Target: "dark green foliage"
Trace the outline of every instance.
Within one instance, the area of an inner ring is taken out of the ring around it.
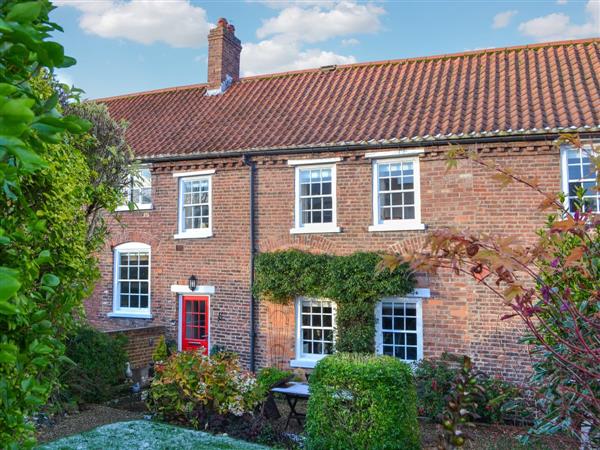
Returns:
[[[61,358],[64,352],[63,338],[75,327],[75,319],[82,311],[82,299],[88,296],[98,275],[94,254],[101,246],[106,233],[101,219],[88,217],[89,205],[110,206],[119,201],[115,191],[101,190],[96,181],[98,175],[81,149],[73,144],[90,129],[91,124],[75,115],[62,115],[61,104],[78,101],[69,90],[56,91],[52,78],[52,69],[71,66],[76,60],[64,55],[63,46],[48,39],[62,28],[50,21],[48,15],[54,6],[47,0],[25,1],[8,0],[0,3],[0,143],[0,330],[0,448],[28,448],[34,444],[33,427],[26,420],[46,402],[57,381]]]
[[[420,448],[419,428],[417,420],[416,395],[413,376],[409,366],[393,357],[339,353],[319,361],[310,379],[311,396],[308,402],[306,429],[307,437],[307,447],[314,450],[323,449],[331,450],[336,449],[400,449],[407,450]]]
[[[418,410],[420,415],[439,422],[447,402],[447,397],[451,393],[453,382],[460,373],[461,367],[456,362],[457,356],[444,353],[440,359],[424,359],[418,362],[414,371],[416,381],[418,401]],[[531,412],[525,404],[522,389],[512,383],[495,378],[489,377],[480,372],[478,376],[480,385],[484,388],[483,396],[480,400],[475,411],[478,421],[489,423],[500,423],[504,421],[506,415],[519,423],[526,422],[530,419]]]
[[[293,376],[293,372],[289,371],[282,370],[275,367],[267,367],[259,370],[256,377],[258,385],[262,392],[266,395],[271,388],[286,380],[290,380]]]
[[[75,364],[66,364],[62,373],[62,382],[66,389],[76,400],[86,402],[101,402],[113,398],[123,386],[125,379],[125,374],[127,358],[125,347],[127,340],[125,336],[121,335],[112,336],[88,327],[82,327],[66,341],[66,356]]]
[[[277,303],[289,303],[299,296],[325,298],[335,301],[337,305],[337,331],[336,350],[341,351],[370,353],[374,351],[374,305],[383,297],[405,295],[414,288],[414,278],[406,265],[401,264],[392,271],[387,269],[379,270],[381,256],[376,253],[358,252],[348,256],[316,255],[295,250],[259,254],[256,259],[255,294],[260,299]]]
[[[443,412],[446,402],[446,397],[450,390],[453,381],[457,373],[457,368],[451,364],[447,359],[424,359],[418,362],[414,371],[416,382],[418,401],[417,400],[419,415],[435,420],[439,420]]]
[[[34,443],[32,426],[25,419],[46,402],[56,378],[59,359],[65,348],[60,340],[71,325],[72,315],[94,279],[94,267],[89,265],[89,253],[80,214],[85,192],[87,169],[77,154],[68,159],[69,150],[61,144],[68,133],[83,133],[90,124],[73,116],[63,117],[59,111],[58,95],[39,89],[36,83],[43,73],[58,67],[68,67],[76,62],[65,55],[62,45],[47,39],[61,27],[50,22],[48,16],[53,6],[47,1],[0,1],[0,315],[0,448],[28,448]]]

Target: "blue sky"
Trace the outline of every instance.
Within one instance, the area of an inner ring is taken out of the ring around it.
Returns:
[[[58,73],[62,80],[85,90],[87,97],[95,98],[206,81],[207,33],[220,17],[225,17],[236,26],[236,34],[242,41],[242,76],[338,64],[440,54],[485,48],[517,45],[555,40],[600,36],[600,0],[458,1],[374,1],[370,2],[323,0],[288,1],[284,0],[222,1],[151,0],[54,0],[58,7],[50,16],[66,30],[55,36],[78,61],[78,65]]]

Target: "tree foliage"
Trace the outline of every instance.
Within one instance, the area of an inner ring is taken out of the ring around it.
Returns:
[[[457,158],[466,157],[494,173],[494,177],[503,187],[516,182],[541,195],[540,210],[551,209],[546,225],[538,231],[537,240],[529,246],[509,237],[446,229],[430,233],[425,249],[408,256],[414,270],[424,270],[434,273],[442,268],[449,269],[457,276],[462,274],[472,277],[491,291],[512,311],[503,316],[503,320],[518,316],[530,332],[523,340],[530,345],[534,354],[534,373],[531,380],[539,395],[546,414],[531,431],[538,433],[553,433],[568,428],[587,445],[590,439],[595,446],[600,444],[600,217],[586,208],[583,188],[577,189],[579,211],[572,213],[566,208],[564,193],[547,193],[537,180],[521,175],[461,148],[456,148],[450,153],[449,168],[455,166]],[[557,146],[565,144],[585,152],[596,171],[596,177],[600,176],[600,158],[575,135],[563,135],[557,141]],[[405,258],[387,259],[391,267]],[[597,178],[595,190],[600,184]],[[516,215],[512,220],[519,221]]]
[[[38,408],[45,403],[54,385],[64,352],[64,338],[74,325],[82,304],[82,299],[88,295],[98,274],[94,254],[103,236],[102,227],[91,233],[86,210],[98,196],[93,182],[97,176],[86,155],[72,143],[78,135],[82,140],[91,123],[73,114],[62,115],[60,102],[61,94],[53,89],[48,80],[54,68],[71,66],[75,59],[65,56],[62,45],[49,40],[50,34],[61,30],[60,26],[49,21],[48,15],[53,7],[48,0],[33,1],[5,1],[0,4],[0,328],[0,448],[21,448],[33,446],[33,429],[26,419]],[[114,204],[119,198],[101,195],[104,205]]]
[[[383,258],[377,253],[358,252],[347,256],[312,254],[295,250],[261,253],[257,256],[254,291],[258,298],[277,303],[289,303],[299,296],[325,298],[335,301],[337,306],[336,319],[337,332],[336,347],[337,351],[370,353],[374,351],[375,318],[374,317],[375,303],[385,297],[406,295],[414,288],[415,280],[407,265],[400,264],[392,270],[377,270]]]
[[[107,106],[103,104],[88,101],[83,103],[68,103],[64,108],[66,113],[75,115],[91,122],[92,126],[88,133],[70,137],[70,144],[84,155],[91,172],[91,177],[89,186],[90,198],[86,208],[86,215],[89,226],[89,239],[106,234],[103,210],[112,211],[123,202],[122,192],[134,182],[139,182],[139,169],[134,159],[134,155],[125,138],[126,128],[126,123],[116,121],[110,117]],[[130,209],[134,209],[135,205],[129,204]]]

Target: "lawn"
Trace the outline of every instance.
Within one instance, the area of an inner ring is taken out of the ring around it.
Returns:
[[[157,450],[177,449],[182,450],[202,450],[206,449],[223,450],[265,450],[269,448],[255,444],[237,440],[224,436],[216,436],[206,433],[178,427],[166,424],[142,420],[134,420],[135,421],[120,422],[102,426],[83,433],[74,435],[37,447],[38,450],[116,450],[126,448]]]

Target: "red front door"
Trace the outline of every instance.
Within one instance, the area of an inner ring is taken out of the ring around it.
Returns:
[[[198,350],[202,347],[206,355],[208,351],[209,309],[209,296],[183,296],[182,301],[182,350]]]

